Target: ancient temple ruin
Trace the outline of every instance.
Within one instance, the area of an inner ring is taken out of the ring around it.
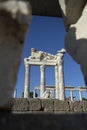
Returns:
[[[30,90],[30,67],[33,66],[40,66],[40,74],[41,72],[40,79],[40,88],[39,86],[40,94],[40,98],[46,98],[50,96],[48,95],[50,95],[52,99],[53,95],[53,91],[55,88],[55,98],[60,100],[64,100],[65,96],[64,91],[64,76],[63,72],[64,74],[63,69],[63,58],[66,51],[64,50],[66,49],[61,49],[56,55],[52,55],[52,54],[41,51],[35,50],[37,49],[32,48],[31,51],[31,56],[27,57],[29,58],[24,58],[25,70],[25,83],[24,94],[24,98],[29,98]],[[55,85],[52,89],[52,87],[47,87],[45,83],[45,72],[46,66],[53,66],[55,69]],[[48,90],[49,88],[49,92]],[[50,94],[49,93],[50,91]]]
[[[33,98],[37,98],[46,99],[50,98],[51,99],[68,100],[73,101],[73,100],[77,100],[75,96],[76,96],[75,92],[79,93],[78,94],[78,98],[81,102],[83,99],[82,93],[87,91],[87,88],[85,87],[80,86],[76,87],[72,86],[65,86],[64,81],[64,74],[63,65],[64,61],[63,57],[64,59],[64,54],[66,53],[65,49],[61,49],[56,55],[52,55],[52,54],[41,51],[35,50],[37,49],[32,48],[31,51],[31,56],[27,57],[29,58],[24,58],[25,70],[25,83],[24,90],[23,94],[24,93],[23,97],[26,98],[30,98],[30,72],[31,66],[40,66],[40,84],[39,86],[35,86],[33,92]],[[51,86],[46,85],[45,80],[46,80],[45,73],[46,67],[47,67],[50,66],[54,67],[55,73],[55,84],[54,86],[50,85]],[[17,96],[17,89],[15,89],[13,96],[15,99]],[[40,96],[36,97],[36,94],[39,89],[40,93]],[[70,93],[69,94],[68,97],[66,96],[66,92]]]

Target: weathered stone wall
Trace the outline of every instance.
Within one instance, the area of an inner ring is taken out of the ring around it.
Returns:
[[[61,101],[54,99],[36,99],[30,98],[32,99],[17,98],[19,99],[13,99],[12,101],[13,105],[12,110],[14,112],[62,112],[60,113],[65,112],[65,113],[68,112],[87,112],[87,101]]]
[[[12,106],[13,113],[7,113],[3,112],[1,113],[0,111],[0,130],[37,130],[49,130],[47,129],[54,130],[78,130],[76,129],[83,130],[87,130],[87,101],[76,101],[72,102],[68,101],[63,101],[48,99],[29,99],[20,98],[16,99],[12,99],[9,103],[10,106],[13,102],[13,108]]]

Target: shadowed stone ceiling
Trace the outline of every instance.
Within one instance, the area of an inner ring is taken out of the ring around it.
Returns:
[[[32,8],[32,13],[33,15],[46,16],[59,17],[61,17],[61,12],[58,2],[58,0],[29,0],[31,4]]]

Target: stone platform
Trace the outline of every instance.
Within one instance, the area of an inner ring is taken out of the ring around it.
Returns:
[[[30,113],[24,114],[12,114],[4,113],[0,113],[0,130],[55,130],[53,129],[58,130],[78,130],[76,129],[81,130],[87,130],[87,114],[82,113],[78,114],[77,113],[71,114],[67,113],[69,114],[59,114],[47,113],[41,114],[43,113],[38,113],[28,114]]]
[[[12,99],[9,103],[9,105],[12,105],[13,102],[12,113],[2,112],[0,112],[0,130],[50,130],[48,129],[53,130],[78,130],[76,129],[83,130],[87,130],[87,101],[72,101],[74,102],[68,101],[62,101],[51,99],[29,99],[19,98],[15,99]]]
[[[75,112],[87,112],[87,101],[70,101],[64,100],[66,101],[60,101],[57,99],[37,99],[29,98],[31,99],[22,98],[18,98],[16,99],[12,99],[9,103],[9,104],[13,104],[12,111],[15,112],[33,112],[31,113],[36,112],[48,112],[57,113],[55,112],[59,113],[62,112],[67,113],[72,112],[70,113]]]

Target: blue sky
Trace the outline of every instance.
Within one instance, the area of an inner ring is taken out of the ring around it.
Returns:
[[[21,97],[22,93],[24,89],[24,80],[25,76],[24,59],[25,57],[29,57],[31,53],[31,48],[35,48],[38,50],[39,50],[53,54],[56,54],[58,50],[64,48],[64,36],[66,33],[64,28],[64,24],[62,19],[61,18],[51,17],[37,16],[33,16],[29,31],[28,32],[26,38],[25,45],[22,58],[21,64],[18,75],[18,79],[16,84],[17,92],[17,96],[20,97]],[[83,77],[82,73],[80,69],[80,66],[75,62],[73,60],[70,56],[69,54],[65,54],[64,61],[64,72],[65,86],[72,86],[76,87],[81,86],[85,86]],[[39,86],[40,82],[40,71],[39,67],[32,67],[31,70],[31,75],[30,90],[32,91],[35,86]],[[46,73],[46,84],[50,85],[54,85],[55,84],[54,77],[54,69],[49,67],[48,66]],[[86,93],[82,94],[85,95],[85,94]],[[50,78],[49,76],[50,74]]]

